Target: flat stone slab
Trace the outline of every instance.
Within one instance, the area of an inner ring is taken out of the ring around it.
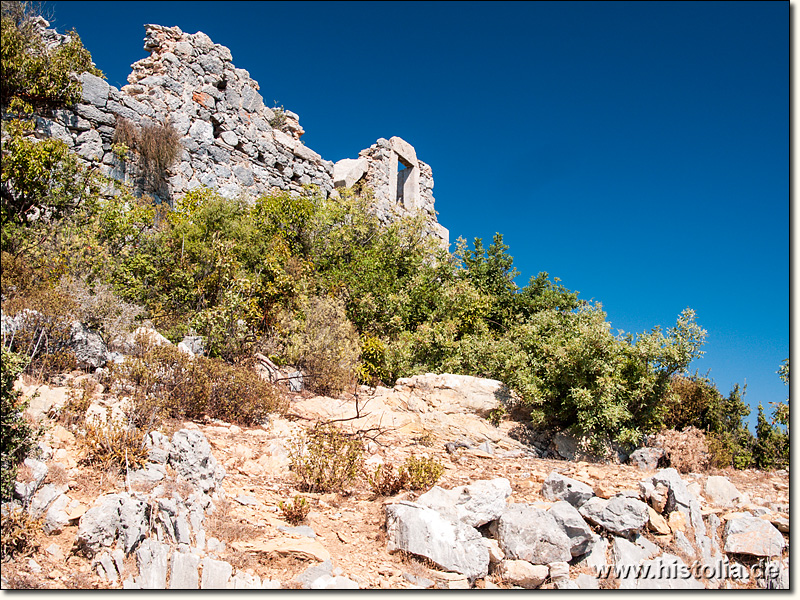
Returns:
[[[737,553],[763,557],[780,556],[786,544],[782,535],[772,524],[763,519],[750,516],[746,516],[728,520],[723,531],[724,551],[728,553]]]
[[[303,559],[323,562],[331,558],[328,550],[318,541],[303,537],[301,538],[281,538],[268,540],[242,541],[231,542],[231,547],[238,551],[244,552],[274,554],[285,556],[294,556]]]

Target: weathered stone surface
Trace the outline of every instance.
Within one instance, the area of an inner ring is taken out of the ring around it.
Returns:
[[[489,554],[477,530],[462,523],[449,521],[430,508],[410,502],[400,502],[386,506],[386,528],[388,540],[387,548],[391,552],[401,550],[428,558],[443,569],[463,574],[473,580],[485,576],[488,572]]]
[[[211,452],[211,447],[207,439],[200,431],[183,429],[175,433],[172,438],[169,459],[169,464],[175,469],[179,476],[188,480],[199,487],[201,491],[207,492],[212,491],[224,476],[224,471],[217,463]]]
[[[556,522],[570,539],[571,545],[570,550],[573,557],[579,556],[587,552],[589,546],[596,536],[575,507],[568,502],[564,501],[559,501],[548,509],[548,513],[553,516]]]
[[[15,496],[21,500],[24,504],[28,504],[37,490],[48,474],[48,467],[44,462],[31,458],[26,458],[23,463],[30,470],[31,476],[23,481],[16,481],[14,488]]]
[[[612,555],[615,565],[639,565],[645,560],[651,557],[651,553],[639,545],[631,542],[626,539],[618,537],[614,537],[611,545]]]
[[[595,495],[592,488],[586,484],[553,471],[548,476],[545,480],[542,487],[542,494],[544,498],[551,501],[564,500],[577,508]]]
[[[202,572],[201,589],[226,589],[232,574],[232,567],[229,563],[219,560],[215,560],[209,557],[205,557],[202,561]]]
[[[652,589],[704,589],[703,584],[692,576],[688,566],[678,557],[671,554],[666,553],[652,560],[643,561],[638,567],[628,568],[622,566],[614,571],[619,581],[619,589],[633,589],[637,590]]]
[[[423,412],[431,410],[439,410],[449,414],[469,412],[485,416],[505,402],[511,399],[511,391],[499,381],[463,375],[441,374],[425,374],[396,380],[395,390],[410,394],[409,410]],[[419,397],[418,403],[413,401]]]
[[[69,488],[65,485],[46,484],[39,489],[33,497],[28,508],[28,510],[32,517],[37,519],[43,516],[57,498],[67,492]]]
[[[648,506],[648,528],[653,531],[661,535],[667,535],[671,533],[671,530],[666,520],[663,516],[657,513],[652,507]]]
[[[104,108],[107,102],[109,93],[109,84],[101,78],[84,71],[80,77],[82,88],[82,102],[92,104],[99,108]]]
[[[609,544],[605,538],[598,536],[594,541],[590,543],[586,553],[581,557],[576,564],[580,567],[587,567],[597,573],[598,573],[608,565],[607,553]]]
[[[503,560],[498,567],[497,571],[507,583],[529,589],[534,589],[539,587],[548,577],[549,570],[546,565],[534,565],[527,561],[523,560]]]
[[[661,448],[655,448],[644,447],[636,449],[629,457],[627,461],[631,464],[646,470],[655,470],[658,466],[659,461],[664,455],[664,450]]]
[[[349,188],[353,186],[357,182],[366,174],[369,165],[366,158],[360,158],[358,159],[343,159],[335,163],[333,176],[334,184],[337,188],[343,186]]]
[[[169,589],[199,589],[199,582],[198,569],[200,562],[200,557],[194,553],[173,552],[171,560]]]
[[[693,530],[694,542],[699,546],[706,532],[705,525],[703,521],[699,502],[695,496],[691,494],[686,484],[674,468],[661,469],[653,476],[640,482],[640,490],[642,494],[650,503],[657,512],[670,514],[675,511],[681,512],[686,518],[686,523]],[[659,510],[662,505],[663,509]]]
[[[110,548],[116,539],[120,521],[119,512],[122,502],[122,494],[110,494],[97,499],[92,508],[86,511],[80,519],[76,542],[88,552],[90,556],[99,552],[104,548]]]
[[[552,562],[571,560],[572,556],[570,549],[573,543],[552,515],[546,511],[523,504],[515,504],[507,507],[500,519],[492,524],[492,530],[502,549],[509,559],[517,559],[529,561],[533,564],[548,564]]]
[[[453,520],[459,520],[469,526],[476,527],[483,525],[500,517],[506,506],[506,500],[511,494],[510,482],[504,478],[479,481],[467,486],[461,486],[448,491],[436,485],[429,491],[418,498],[417,503],[428,507]]]
[[[726,477],[720,476],[709,476],[705,485],[705,497],[713,504],[723,507],[733,507],[741,497],[741,493],[736,488]]]
[[[139,576],[134,579],[139,589],[165,589],[167,581],[167,572],[169,552],[169,546],[149,538],[142,542],[136,551],[136,558],[139,571]]]
[[[723,533],[724,545],[724,551],[728,553],[746,554],[756,556],[765,557],[780,556],[782,551],[786,544],[782,535],[775,527],[765,520],[754,517],[746,516],[728,520],[725,525]]]
[[[647,505],[638,500],[621,496],[616,496],[608,500],[595,497],[583,504],[579,510],[580,514],[591,523],[602,527],[612,533],[622,536],[628,536],[643,529],[648,521]]]
[[[231,543],[232,548],[240,552],[272,554],[293,557],[305,560],[313,560],[322,562],[330,559],[330,553],[320,542],[307,538],[277,538],[279,539],[248,541],[236,541]]]
[[[87,368],[98,368],[103,366],[109,361],[109,353],[101,336],[97,333],[90,330],[80,322],[76,321],[71,324],[70,341],[70,346],[80,367]]]
[[[66,494],[61,494],[54,500],[45,513],[42,528],[45,533],[49,535],[60,533],[69,523],[71,519],[67,510],[72,501]]]

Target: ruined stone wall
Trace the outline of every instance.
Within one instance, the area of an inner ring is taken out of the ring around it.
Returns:
[[[285,110],[281,116],[265,105],[257,83],[246,70],[234,67],[229,49],[213,42],[204,33],[186,34],[177,27],[147,25],[144,47],[151,55],[133,64],[128,84],[119,89],[88,73],[82,75],[83,90],[81,102],[74,108],[57,110],[51,117],[38,120],[37,135],[60,138],[91,166],[97,167],[106,175],[142,189],[143,183],[135,160],[122,160],[112,150],[115,128],[120,117],[138,125],[170,122],[180,137],[182,149],[179,160],[166,172],[166,185],[152,194],[164,201],[176,201],[186,192],[204,185],[230,198],[244,194],[254,198],[276,189],[300,192],[306,184],[317,185],[326,197],[334,191],[334,164],[304,145],[299,139],[304,133],[296,114]],[[375,211],[385,223],[400,215],[423,211],[431,224],[429,232],[447,242],[447,230],[437,224],[432,195],[433,180],[430,167],[417,159],[413,148],[400,138],[382,139],[361,153],[367,184],[375,190]],[[412,155],[418,189],[408,201],[397,201],[397,147],[404,162]],[[65,38],[48,29],[47,33],[57,44]]]

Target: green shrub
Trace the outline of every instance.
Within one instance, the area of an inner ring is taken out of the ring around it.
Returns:
[[[360,439],[346,435],[332,425],[318,425],[306,433],[305,439],[299,439],[290,448],[291,468],[300,480],[301,490],[309,492],[343,492],[355,481],[361,470],[363,450],[363,445]]]
[[[69,41],[49,50],[38,26],[33,23],[37,15],[32,2],[2,2],[2,57],[0,61],[0,78],[3,82],[0,101],[4,110],[10,109],[16,112],[30,112],[34,110],[74,104],[80,99],[81,85],[75,76],[87,71],[102,77],[101,72],[92,63],[90,53],[84,48],[79,36],[74,30],[68,33]]]
[[[2,474],[0,478],[0,499],[5,500],[11,499],[18,466],[35,445],[38,433],[25,419],[23,415],[26,404],[22,399],[22,393],[13,389],[14,381],[24,368],[25,362],[24,358],[3,348],[0,382],[0,450]]]
[[[287,361],[301,368],[309,380],[307,387],[320,394],[338,394],[354,383],[360,352],[360,346],[357,333],[353,325],[346,317],[344,303],[335,299],[324,297],[311,297],[307,304],[300,319],[294,319],[288,323],[288,340],[285,353]]]
[[[381,383],[389,383],[390,377],[386,364],[386,346],[380,339],[374,336],[366,334],[362,334],[360,338],[361,346],[361,355],[357,373],[359,383],[366,385],[377,385]]]
[[[370,473],[366,473],[367,482],[376,497],[391,496],[398,493],[408,485],[408,473],[404,471],[400,472],[396,471],[391,463],[378,465],[374,472]]]
[[[279,501],[279,508],[284,519],[291,524],[297,525],[305,520],[310,511],[310,505],[304,497],[298,495],[290,502]]]
[[[399,470],[399,475],[400,479],[406,481],[405,485],[412,490],[427,490],[437,483],[445,471],[444,465],[435,459],[426,457],[416,457],[412,456],[407,459],[404,464]]]

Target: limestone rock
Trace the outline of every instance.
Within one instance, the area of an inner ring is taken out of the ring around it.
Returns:
[[[199,589],[199,581],[198,568],[200,563],[200,559],[199,555],[193,553],[173,552],[171,560],[169,589]]]
[[[656,448],[642,447],[634,451],[629,457],[628,462],[642,469],[649,470],[655,470],[658,466],[658,462],[664,455],[664,450],[661,448]]]
[[[445,570],[460,573],[472,580],[483,577],[488,573],[489,555],[487,548],[482,542],[482,537],[475,529],[460,522],[452,522],[430,508],[410,502],[400,502],[386,505],[386,529],[388,540],[387,548],[391,552],[401,550],[426,557]]]
[[[553,516],[544,510],[521,504],[515,504],[507,507],[500,519],[492,524],[492,530],[506,556],[510,559],[526,560],[534,564],[548,564],[552,562],[572,560],[571,550],[572,542]]]
[[[653,531],[661,535],[667,535],[671,533],[671,530],[667,522],[662,515],[658,514],[654,509],[648,506],[648,528]]]
[[[499,518],[502,514],[506,506],[506,500],[512,493],[510,482],[504,478],[479,481],[467,486],[463,486],[448,490],[435,486],[417,499],[417,503],[428,507],[453,520],[459,520],[469,526],[478,527]]]
[[[425,374],[396,380],[395,389],[421,399],[427,407],[427,410],[433,409],[440,410],[448,414],[470,412],[484,417],[503,403],[511,399],[511,391],[499,381],[463,375],[443,374]],[[409,402],[409,408],[415,410],[414,406]],[[415,409],[425,411],[426,406]]]
[[[209,557],[205,557],[202,561],[202,570],[201,589],[226,589],[232,574],[232,567],[229,563],[219,560],[215,560]]]
[[[25,506],[30,503],[35,493],[48,474],[48,467],[46,463],[32,458],[26,458],[23,463],[30,471],[31,477],[24,481],[15,481],[14,490],[15,497],[19,498]]]
[[[498,567],[497,571],[507,583],[529,589],[534,589],[539,587],[548,577],[549,570],[546,565],[533,565],[529,562],[524,560],[503,560]]]
[[[542,494],[545,499],[553,501],[564,500],[577,508],[581,506],[586,501],[593,497],[594,493],[591,487],[586,484],[553,471],[548,476],[545,480],[542,487]]]
[[[333,176],[334,186],[339,187],[343,186],[349,188],[357,182],[366,174],[368,167],[368,162],[366,158],[360,158],[358,159],[343,159],[335,163]]]
[[[566,501],[559,501],[548,509],[548,513],[553,516],[556,522],[570,539],[571,545],[570,550],[573,557],[583,555],[587,551],[590,544],[596,537],[592,530],[586,523],[576,508]]]
[[[99,108],[105,108],[109,94],[109,84],[101,78],[84,71],[80,76],[80,80],[82,85],[82,95],[81,100],[85,103],[91,104]]]
[[[595,497],[583,504],[579,510],[580,514],[591,523],[602,527],[612,533],[626,537],[642,530],[648,521],[647,505],[638,500],[621,496],[616,496],[609,500]]]
[[[172,438],[169,459],[169,464],[175,469],[179,476],[198,486],[202,492],[211,492],[224,476],[224,472],[217,464],[216,460],[211,453],[211,447],[207,439],[200,431],[183,429],[176,432]]]
[[[780,556],[782,551],[786,544],[782,535],[773,525],[763,519],[748,516],[728,520],[725,525],[723,533],[724,545],[724,551],[728,553],[746,554],[756,556],[765,557]]]
[[[705,485],[705,495],[712,504],[723,507],[733,507],[741,497],[741,493],[736,488],[726,477],[720,476],[709,476]]]
[[[167,572],[169,552],[169,546],[149,538],[143,541],[136,551],[136,558],[139,571],[139,575],[135,580],[139,589],[165,589],[167,580]]]
[[[101,336],[97,333],[90,330],[80,322],[76,321],[71,324],[70,339],[70,346],[80,367],[87,368],[96,368],[103,367],[109,360],[109,353]]]

